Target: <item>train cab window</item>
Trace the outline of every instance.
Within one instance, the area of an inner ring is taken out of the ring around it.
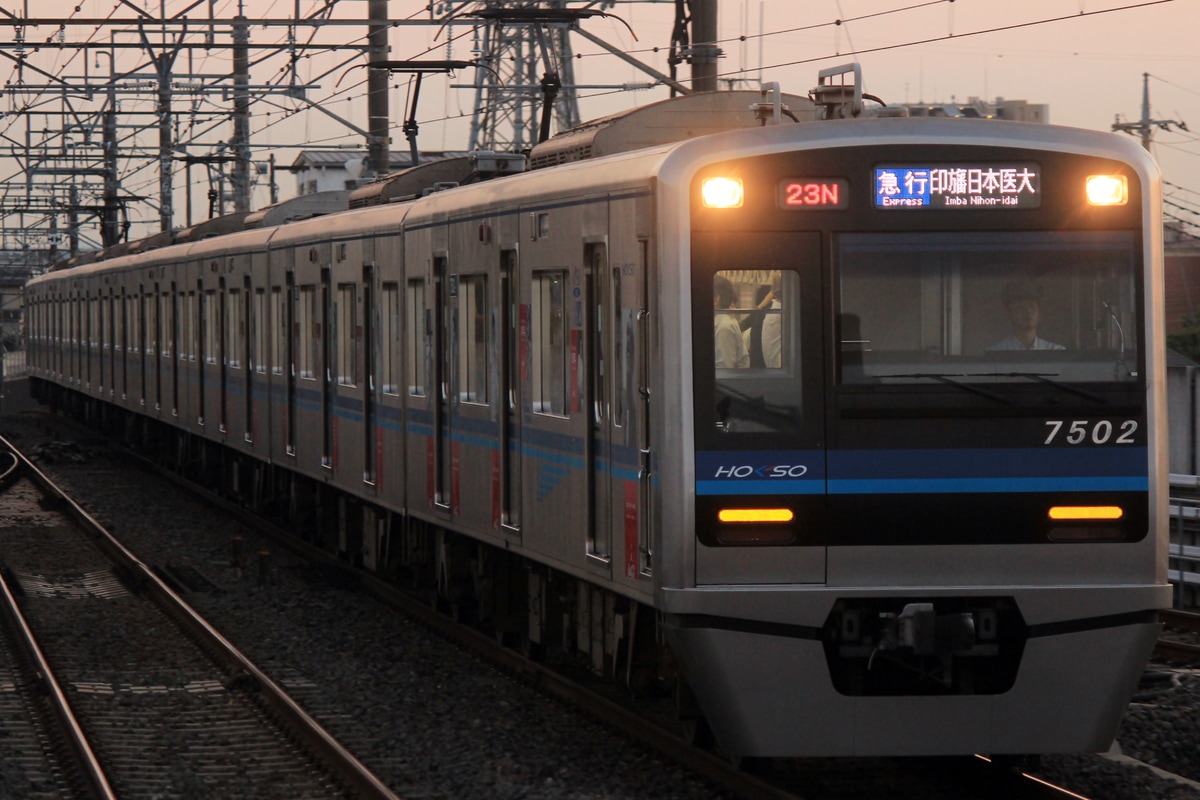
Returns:
[[[335,332],[337,353],[338,383],[345,386],[357,386],[357,352],[358,348],[357,287],[353,284],[339,284],[337,292],[337,312]]]
[[[380,357],[382,390],[384,394],[399,395],[399,360],[401,336],[399,299],[399,287],[397,283],[384,283],[382,286],[380,330]]]
[[[426,300],[426,289],[424,279],[410,280],[407,285],[406,302],[406,317],[407,321],[406,354],[408,395],[422,397],[426,395],[426,369],[432,358],[433,336],[431,316],[427,313]]]
[[[488,361],[489,345],[487,311],[487,292],[486,275],[464,276],[459,279],[459,313],[457,318],[461,328],[458,343],[459,393],[461,402],[488,404]]]
[[[316,379],[315,365],[318,342],[316,335],[316,305],[317,297],[314,285],[299,286],[297,314],[298,326],[297,357],[299,378]]]
[[[714,275],[712,286],[712,343],[718,430],[725,432],[761,432],[794,430],[799,424],[803,405],[798,379],[802,371],[799,335],[800,281],[794,270],[768,269],[764,270],[721,270]]]
[[[566,273],[562,271],[534,273],[533,280],[530,344],[531,352],[531,378],[532,406],[535,413],[563,416],[567,414],[567,333],[566,304]]]
[[[1064,232],[846,234],[837,240],[838,283],[839,377],[842,384],[877,384],[946,385],[953,383],[1137,382],[1140,372],[1141,300],[1136,289],[1138,244],[1133,233],[1104,231]]]

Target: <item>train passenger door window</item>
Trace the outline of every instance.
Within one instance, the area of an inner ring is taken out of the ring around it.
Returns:
[[[250,323],[253,330],[251,351],[249,355],[251,369],[257,374],[266,374],[270,354],[267,341],[268,334],[272,329],[268,324],[266,292],[263,288],[256,288],[254,294],[254,309]]]
[[[487,311],[487,292],[486,275],[460,276],[459,283],[459,313],[457,317],[461,330],[458,338],[459,398],[464,403],[488,404],[488,359],[489,345]]]
[[[567,341],[565,306],[566,272],[560,271],[535,272],[532,283],[531,332],[531,400],[534,413],[566,417]]]
[[[799,424],[802,412],[801,395],[796,384],[802,368],[798,336],[799,327],[800,283],[798,272],[786,269],[719,270],[712,279],[712,357],[715,367],[714,384],[718,429],[725,431],[793,431]]]
[[[357,300],[357,286],[353,284],[340,284],[337,289],[338,305],[336,313],[337,368],[339,385],[355,387],[358,383],[357,368],[358,337]]]
[[[185,360],[191,362],[196,360],[196,292],[188,291],[184,300],[184,317],[182,323],[182,332],[179,344],[179,356],[181,360]]]
[[[230,288],[226,313],[226,326],[224,349],[226,356],[225,360],[229,369],[238,370],[242,369],[242,354],[240,344],[243,340],[242,295],[240,288]]]
[[[215,290],[206,290],[203,296],[203,305],[201,320],[203,341],[202,345],[203,351],[204,363],[214,365],[218,363],[221,348],[220,339],[222,333],[219,316],[217,312],[217,295]]]
[[[406,313],[408,334],[405,338],[407,352],[406,352],[408,395],[422,397],[426,395],[426,371],[432,349],[432,330],[426,311],[426,290],[424,280],[411,280],[407,287]]]
[[[399,289],[398,283],[385,283],[382,287],[380,353],[382,390],[384,394],[395,395],[400,394],[399,381],[400,328]]]
[[[271,375],[283,375],[284,367],[288,362],[287,355],[287,343],[289,335],[288,326],[288,316],[286,312],[285,297],[281,287],[276,286],[271,288],[271,316],[269,354],[269,367]]]
[[[299,298],[297,311],[298,319],[298,351],[297,356],[299,378],[312,380],[316,378],[315,369],[315,354],[317,345],[315,321],[316,307],[316,297],[315,286],[311,285],[299,286]]]

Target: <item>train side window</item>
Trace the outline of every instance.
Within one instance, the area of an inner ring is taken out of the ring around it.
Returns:
[[[485,404],[489,402],[487,389],[489,340],[488,333],[486,275],[460,276],[459,287],[459,310],[458,319],[461,329],[459,340],[459,398],[462,402]]]
[[[313,285],[299,286],[299,295],[297,313],[298,323],[298,349],[297,356],[299,377],[306,379],[315,379],[315,352],[317,345],[315,337],[316,292]]]
[[[399,395],[399,381],[398,358],[400,350],[400,343],[399,287],[397,283],[384,283],[382,287],[380,345],[381,382],[383,394]]]
[[[276,286],[271,288],[270,371],[272,375],[282,375],[287,362],[286,349],[289,333],[287,329],[287,316],[285,306],[285,297],[282,287]]]
[[[227,364],[230,369],[241,369],[241,347],[243,326],[242,313],[242,294],[239,288],[230,288],[226,316],[225,351]]]
[[[567,342],[565,303],[566,273],[562,271],[537,272],[533,276],[531,319],[531,376],[532,406],[535,413],[566,416]]]
[[[407,327],[406,352],[408,395],[420,397],[425,396],[427,355],[432,346],[432,331],[427,323],[425,292],[425,283],[423,279],[409,281],[407,288],[406,307]]]
[[[335,331],[337,354],[338,384],[346,386],[354,386],[358,384],[357,375],[358,323],[356,306],[357,298],[357,286],[353,284],[339,284],[338,289],[338,305]]]

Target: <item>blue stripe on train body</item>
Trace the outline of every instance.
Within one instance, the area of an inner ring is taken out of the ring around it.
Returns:
[[[696,493],[700,495],[759,494],[862,494],[1147,491],[1149,487],[1148,452],[1144,446],[1100,448],[1020,448],[896,450],[705,451],[696,454]]]

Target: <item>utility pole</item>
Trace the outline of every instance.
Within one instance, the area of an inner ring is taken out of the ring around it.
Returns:
[[[368,154],[366,174],[368,178],[386,175],[390,170],[390,119],[388,90],[389,72],[380,65],[388,59],[388,0],[368,0],[368,83],[367,87],[368,121]]]
[[[1119,115],[1112,127],[1113,132],[1122,131],[1133,134],[1140,134],[1142,146],[1149,152],[1152,141],[1152,134],[1155,127],[1168,132],[1173,126],[1183,131],[1188,131],[1186,123],[1181,121],[1169,120],[1154,120],[1150,118],[1150,105],[1148,81],[1149,73],[1143,73],[1143,89],[1142,116],[1140,121],[1135,123],[1121,123]]]
[[[249,33],[247,24],[240,8],[232,31],[233,43],[233,81],[234,85],[233,134],[230,143],[234,158],[231,171],[231,184],[235,212],[249,212],[251,208],[251,175],[249,65]]]
[[[691,92],[717,91],[717,64],[722,52],[716,44],[718,37],[718,0],[675,0],[676,11],[669,58],[670,75],[673,82],[678,64],[690,63],[692,78]],[[677,87],[672,83],[672,97],[678,92]]]
[[[715,43],[718,37],[718,0],[691,0],[692,12],[693,43],[691,61],[693,82],[692,87],[695,92],[717,91],[717,65],[721,52]]]

